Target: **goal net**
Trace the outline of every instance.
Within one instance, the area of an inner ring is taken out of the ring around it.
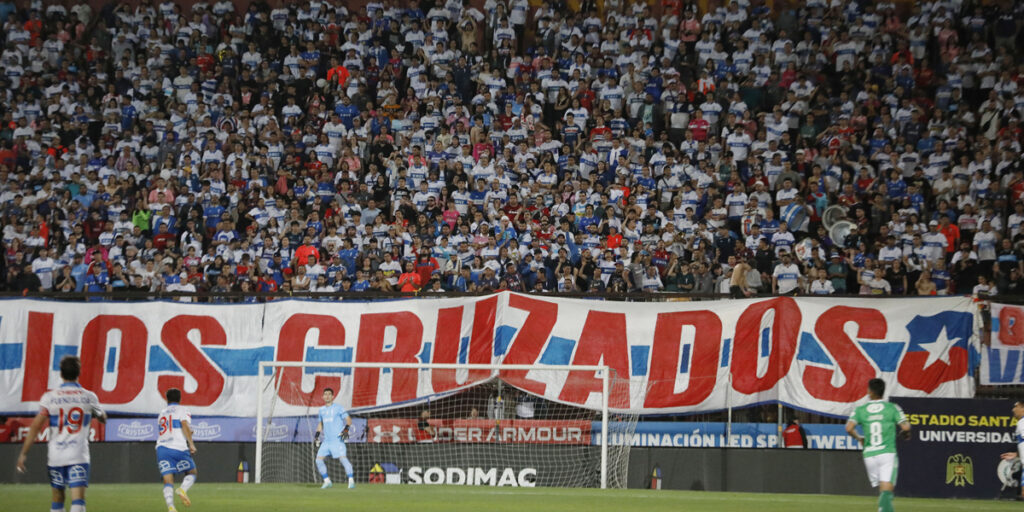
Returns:
[[[614,441],[632,438],[638,416],[609,402],[610,390],[629,391],[629,383],[604,366],[484,365],[454,364],[294,363],[262,363],[260,367],[260,390],[257,417],[256,482],[318,482],[322,479],[315,463],[318,448],[314,442],[326,388],[333,388],[336,403],[348,411],[353,422],[345,448],[357,483],[372,483],[625,488],[630,445]],[[522,384],[544,382],[556,387],[575,373],[595,380],[581,406],[559,398],[545,399]],[[325,459],[330,478],[341,483],[347,479],[340,461],[329,457]],[[398,388],[416,391],[408,396],[396,396]]]

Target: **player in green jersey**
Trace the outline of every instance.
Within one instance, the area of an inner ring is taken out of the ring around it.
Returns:
[[[878,487],[880,492],[878,503],[878,512],[893,512],[893,494],[898,468],[898,463],[895,443],[897,434],[909,437],[910,431],[910,423],[900,407],[883,399],[886,385],[882,379],[875,378],[869,381],[868,386],[870,401],[857,407],[846,424],[846,431],[864,445],[863,452],[865,465],[872,487]],[[857,432],[856,426],[861,426],[863,434]]]

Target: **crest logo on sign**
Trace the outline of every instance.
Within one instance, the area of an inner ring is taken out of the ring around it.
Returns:
[[[946,485],[952,484],[961,487],[968,485],[974,485],[973,463],[971,457],[960,454],[951,455],[947,460]]]

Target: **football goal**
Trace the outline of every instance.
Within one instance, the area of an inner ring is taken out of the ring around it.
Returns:
[[[630,442],[609,444],[609,440],[631,440],[638,416],[609,402],[610,390],[629,391],[630,383],[605,366],[572,366],[472,364],[261,362],[259,368],[259,398],[257,406],[255,482],[319,482],[321,478],[315,464],[320,410],[328,397],[347,411],[352,423],[345,436],[345,449],[359,485],[366,483],[625,488],[627,483]],[[338,460],[326,458],[331,480],[345,482],[345,472]],[[322,442],[338,443],[337,439],[318,439]]]

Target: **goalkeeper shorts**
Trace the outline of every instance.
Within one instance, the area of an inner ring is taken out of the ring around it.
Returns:
[[[320,445],[316,457],[319,458],[326,458],[328,457],[337,458],[347,457],[347,449],[345,443],[338,441],[334,442],[325,442]]]

